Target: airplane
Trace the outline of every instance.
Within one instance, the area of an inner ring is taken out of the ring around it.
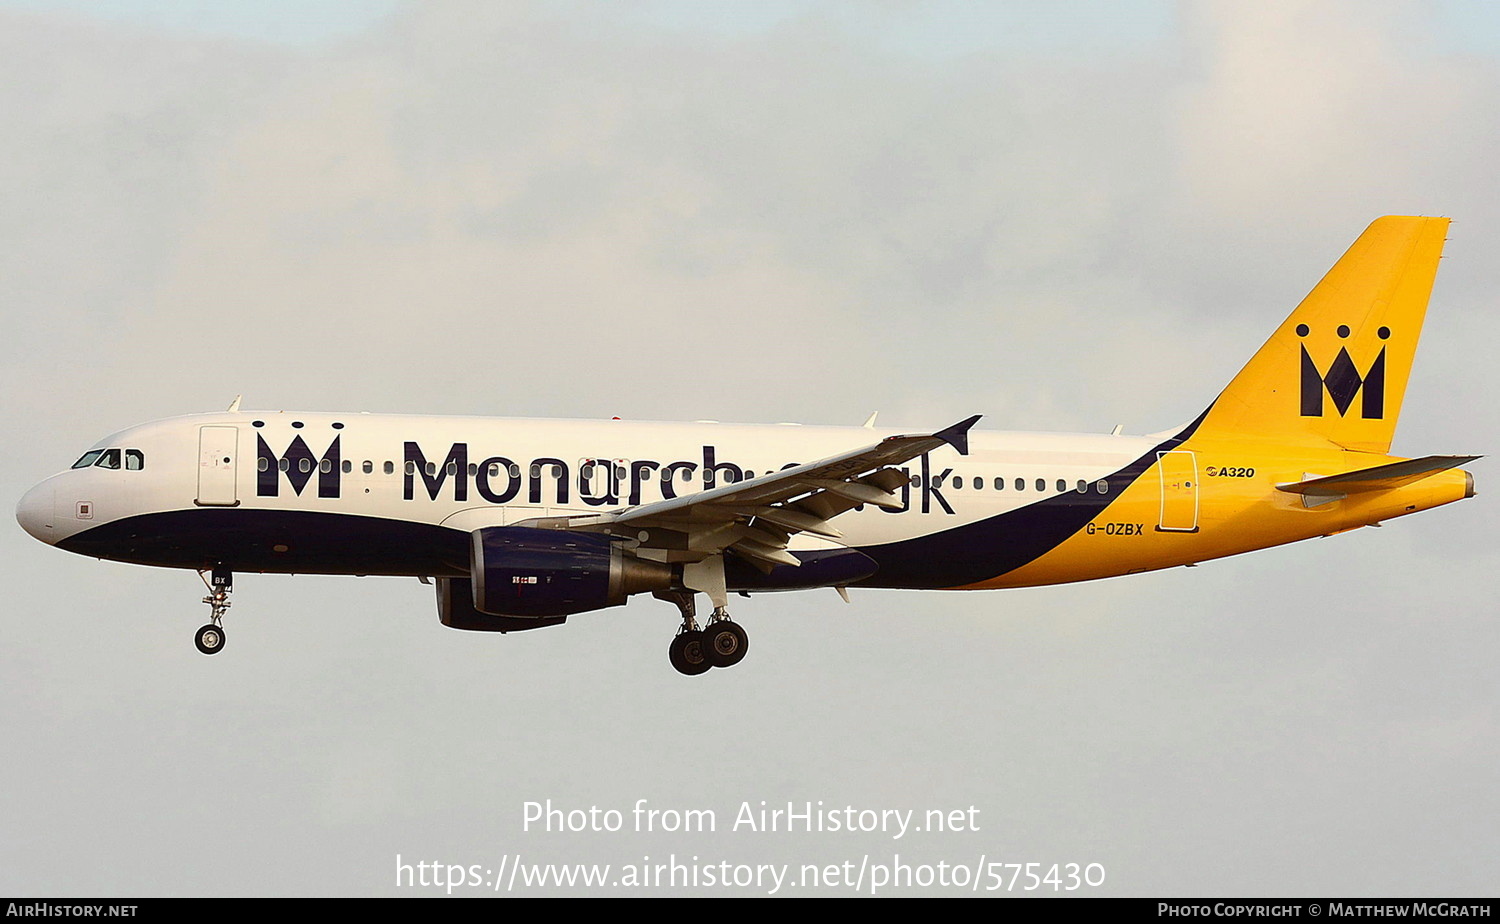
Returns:
[[[122,562],[196,570],[207,587],[211,617],[194,639],[203,654],[221,652],[234,572],[408,576],[434,584],[440,623],[456,629],[507,632],[549,627],[645,593],[676,606],[681,620],[668,651],[671,665],[687,676],[740,663],[749,638],[728,612],[729,595],[832,587],[848,601],[847,588],[994,589],[1083,581],[1179,566],[1346,531],[1475,496],[1469,456],[1400,457],[1389,452],[1449,222],[1446,218],[1387,216],[1374,221],[1211,404],[1185,426],[1144,436],[976,431],[977,415],[931,432],[905,433],[862,427],[402,416],[355,413],[240,411],[238,397],[226,412],[160,419],[110,435],[19,499],[16,519],[36,539],[74,553]],[[698,593],[713,607],[705,622],[697,620]]]

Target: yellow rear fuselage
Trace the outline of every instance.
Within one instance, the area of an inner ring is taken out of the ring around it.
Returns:
[[[965,589],[1024,587],[1094,579],[1195,563],[1315,537],[1327,536],[1460,500],[1473,495],[1472,476],[1458,469],[1440,472],[1407,485],[1358,493],[1310,506],[1303,496],[1276,488],[1311,477],[1365,469],[1397,461],[1403,457],[1340,450],[1278,446],[1255,441],[1191,437],[1148,468],[1080,530],[1032,562],[989,580],[967,585]]]

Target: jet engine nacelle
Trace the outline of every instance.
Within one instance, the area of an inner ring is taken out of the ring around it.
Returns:
[[[471,570],[473,606],[479,613],[535,619],[562,616],[624,604],[630,594],[669,589],[672,585],[672,570],[667,564],[637,559],[625,551],[620,542],[590,533],[522,527],[492,527],[473,531]]]
[[[565,623],[567,616],[542,618],[495,615],[480,612],[474,607],[470,580],[466,578],[437,578],[433,581],[436,585],[439,618],[442,625],[461,630],[498,632],[503,633],[533,629]]]

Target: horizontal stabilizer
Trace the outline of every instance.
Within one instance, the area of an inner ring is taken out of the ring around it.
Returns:
[[[1308,498],[1335,498],[1358,492],[1390,489],[1410,484],[1442,471],[1461,466],[1482,456],[1429,456],[1368,468],[1331,476],[1312,478],[1298,482],[1276,485],[1278,490],[1302,495]]]

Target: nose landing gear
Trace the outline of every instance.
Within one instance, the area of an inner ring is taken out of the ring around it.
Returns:
[[[200,652],[207,655],[213,655],[222,650],[225,642],[225,635],[222,625],[223,616],[231,604],[229,596],[232,591],[232,573],[227,569],[220,566],[208,571],[198,571],[199,575],[211,593],[201,601],[211,607],[211,622],[199,628],[195,636],[195,644]]]

